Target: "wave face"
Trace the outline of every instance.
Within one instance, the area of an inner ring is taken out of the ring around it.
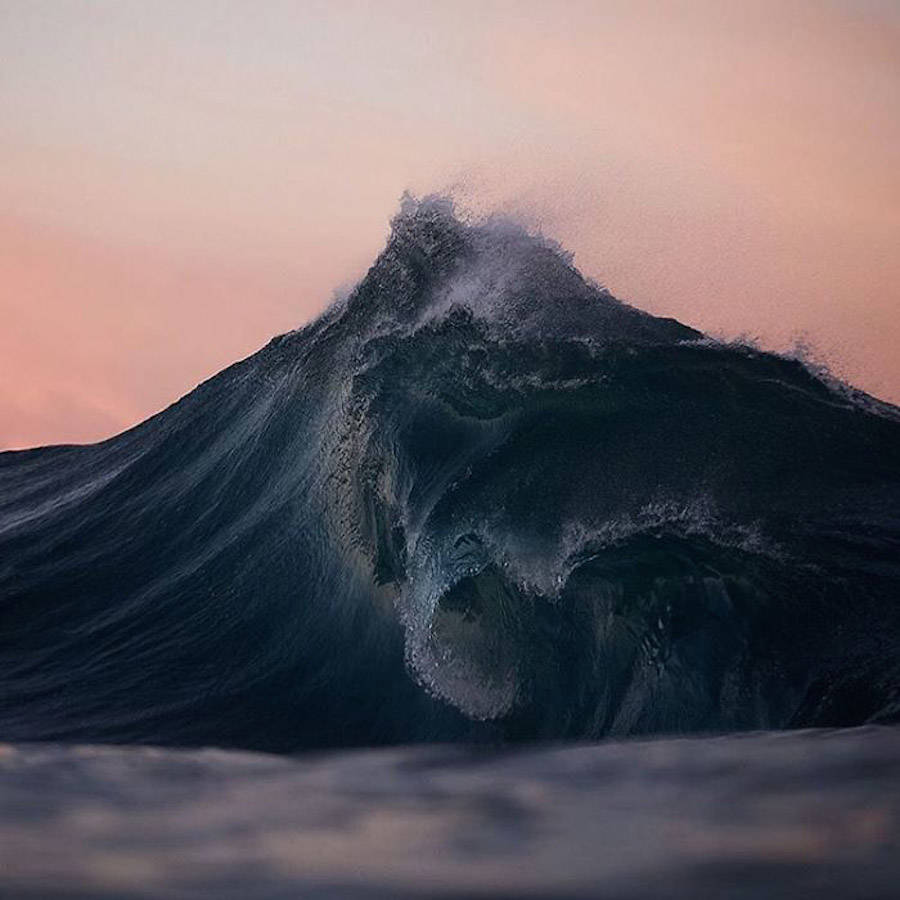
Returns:
[[[6,740],[76,740],[241,746],[272,749],[430,740],[506,740],[862,723],[900,720],[900,411],[810,371],[798,361],[714,341],[672,320],[649,317],[583,280],[560,249],[505,222],[462,223],[446,200],[405,201],[384,251],[352,294],[307,327],[279,338],[134,429],[97,445],[54,447],[0,454],[0,737]]]

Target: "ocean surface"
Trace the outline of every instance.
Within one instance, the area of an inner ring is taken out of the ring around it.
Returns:
[[[446,199],[405,200],[384,250],[358,286],[310,325],[275,339],[137,427],[96,445],[47,447],[0,454],[0,736],[2,754],[0,884],[20,896],[190,896],[195,883],[227,896],[287,896],[297,883],[382,896],[457,896],[652,896],[652,885],[700,896],[705,878],[734,878],[744,859],[746,896],[777,896],[756,877],[807,890],[826,877],[853,896],[882,896],[897,838],[897,724],[900,713],[900,410],[855,390],[804,361],[710,338],[673,320],[649,316],[581,277],[562,248],[503,219],[463,222]],[[854,730],[713,738],[705,735],[809,728]]]
[[[0,897],[27,900],[112,900],[218,898],[225,900],[404,900],[452,897],[563,900],[578,898],[762,898],[776,900],[896,898],[900,877],[900,730],[871,727],[838,731],[783,732],[700,739],[661,739],[500,750],[454,744],[335,752],[298,758],[233,751],[43,746],[3,747],[0,757]]]

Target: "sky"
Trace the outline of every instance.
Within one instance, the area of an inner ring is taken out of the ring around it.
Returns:
[[[228,364],[309,320],[364,273],[382,247],[402,192],[450,191],[473,213],[505,212],[563,243],[581,270],[629,302],[728,339],[743,337],[780,352],[804,346],[840,376],[880,397],[900,403],[900,0],[703,0],[404,2],[200,0],[0,0],[0,449],[103,439],[158,411]]]

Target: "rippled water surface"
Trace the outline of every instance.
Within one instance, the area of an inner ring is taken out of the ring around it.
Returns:
[[[614,897],[895,898],[900,880],[900,730],[872,727],[854,730],[765,733],[736,737],[641,741],[497,751],[457,746],[434,746],[289,757],[208,750],[182,751],[142,748],[3,746],[0,762],[0,896],[30,898],[241,898]]]

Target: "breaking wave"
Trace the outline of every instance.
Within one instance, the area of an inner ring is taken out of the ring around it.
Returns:
[[[51,447],[0,454],[0,738],[236,745],[272,749],[428,740],[507,740],[895,721],[900,710],[900,415],[896,409],[855,392],[794,360],[714,341],[673,320],[651,317],[584,280],[560,248],[505,221],[461,222],[447,199],[406,199],[382,254],[355,290],[307,327],[278,338],[146,422],[96,446]]]

